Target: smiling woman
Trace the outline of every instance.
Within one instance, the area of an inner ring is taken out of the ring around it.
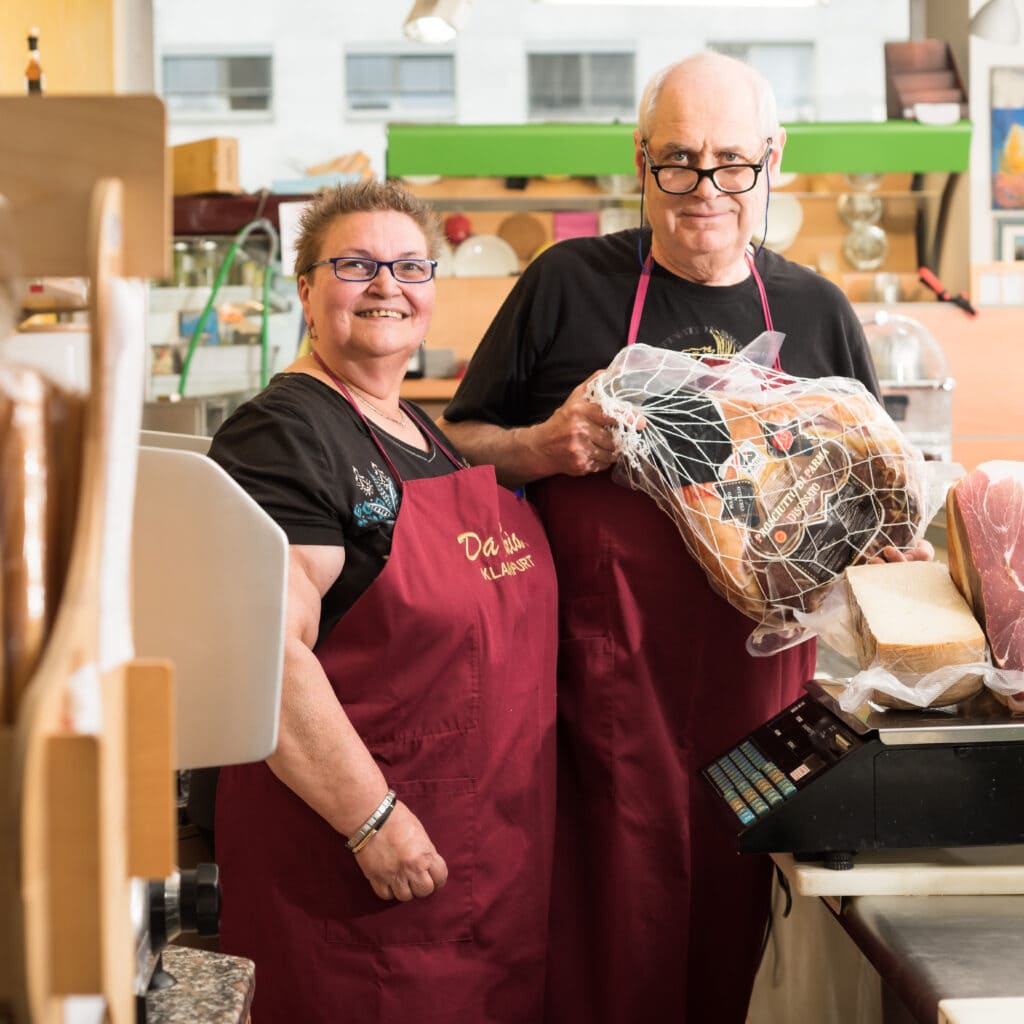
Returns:
[[[554,569],[539,520],[527,502],[496,484],[492,467],[469,468],[421,409],[398,398],[407,363],[425,337],[434,307],[440,228],[430,209],[397,185],[366,182],[325,192],[303,212],[297,244],[298,289],[313,348],[228,419],[212,441],[211,454],[284,530],[291,545],[280,746],[267,763],[223,769],[217,793],[216,848],[224,886],[221,949],[255,960],[261,983],[253,1011],[261,1022],[335,1022],[354,1008],[359,1019],[398,1024],[428,1000],[439,977],[452,983],[430,1019],[440,1022],[540,1020],[553,829],[553,748],[556,615]]]
[[[297,251],[299,267],[298,288],[314,353],[307,371],[333,387],[332,375],[338,377],[354,391],[354,399],[371,417],[378,416],[399,427],[402,439],[423,449],[426,440],[399,407],[399,389],[410,358],[426,336],[435,301],[434,274],[436,260],[430,258],[440,247],[440,230],[433,214],[398,186],[370,183],[329,193],[302,216]]]

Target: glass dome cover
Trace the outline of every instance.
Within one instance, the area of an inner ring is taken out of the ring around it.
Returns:
[[[909,317],[880,310],[863,324],[877,375],[881,383],[944,382],[948,380],[950,371],[948,360],[940,344],[924,325]]]

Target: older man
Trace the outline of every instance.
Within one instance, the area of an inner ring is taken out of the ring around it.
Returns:
[[[795,698],[815,667],[812,642],[770,657],[752,658],[743,646],[753,624],[719,597],[686,551],[671,520],[645,495],[614,485],[607,470],[615,458],[601,409],[585,399],[586,380],[632,342],[698,352],[733,353],[769,327],[786,334],[780,365],[795,376],[854,376],[878,392],[863,333],[846,297],[825,279],[751,243],[769,209],[769,180],[778,173],[785,140],[769,85],[749,67],[730,58],[705,53],[671,66],[652,79],[641,100],[634,154],[651,228],[563,242],[532,262],[491,324],[445,417],[444,427],[474,462],[492,462],[508,486],[527,484],[548,528],[560,582],[559,763],[555,880],[549,941],[547,1019],[552,1024],[633,1024],[638,1021],[743,1022],[768,914],[770,862],[741,855],[698,770]]]

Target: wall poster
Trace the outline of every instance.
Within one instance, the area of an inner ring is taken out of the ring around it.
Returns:
[[[1010,67],[996,67],[991,70],[990,90],[991,132],[992,209],[1024,209],[1024,68]]]

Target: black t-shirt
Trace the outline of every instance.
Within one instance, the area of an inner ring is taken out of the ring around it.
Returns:
[[[215,433],[209,455],[281,526],[291,544],[344,546],[346,558],[342,574],[323,599],[319,636],[321,641],[381,571],[390,552],[393,531],[400,502],[400,492],[365,423],[343,396],[322,381],[303,373],[276,374],[264,391],[238,408]],[[437,477],[455,471],[455,466],[432,440],[429,452],[423,452],[381,431],[377,435],[403,480]],[[424,411],[405,403],[421,422],[431,423]]]
[[[550,248],[528,266],[487,330],[444,417],[452,421],[481,420],[508,427],[544,421],[587,376],[606,366],[625,345],[640,271],[638,228],[603,236],[566,240]],[[878,387],[863,330],[845,294],[825,278],[766,249],[757,255],[757,267],[765,287],[774,328],[785,335],[780,358],[783,369],[794,376],[813,378],[832,375],[858,378],[877,396]],[[636,341],[681,351],[730,354],[744,347],[766,329],[757,286],[753,277],[731,286],[707,286],[685,281],[655,263]],[[643,253],[649,249],[649,232],[643,232]]]

